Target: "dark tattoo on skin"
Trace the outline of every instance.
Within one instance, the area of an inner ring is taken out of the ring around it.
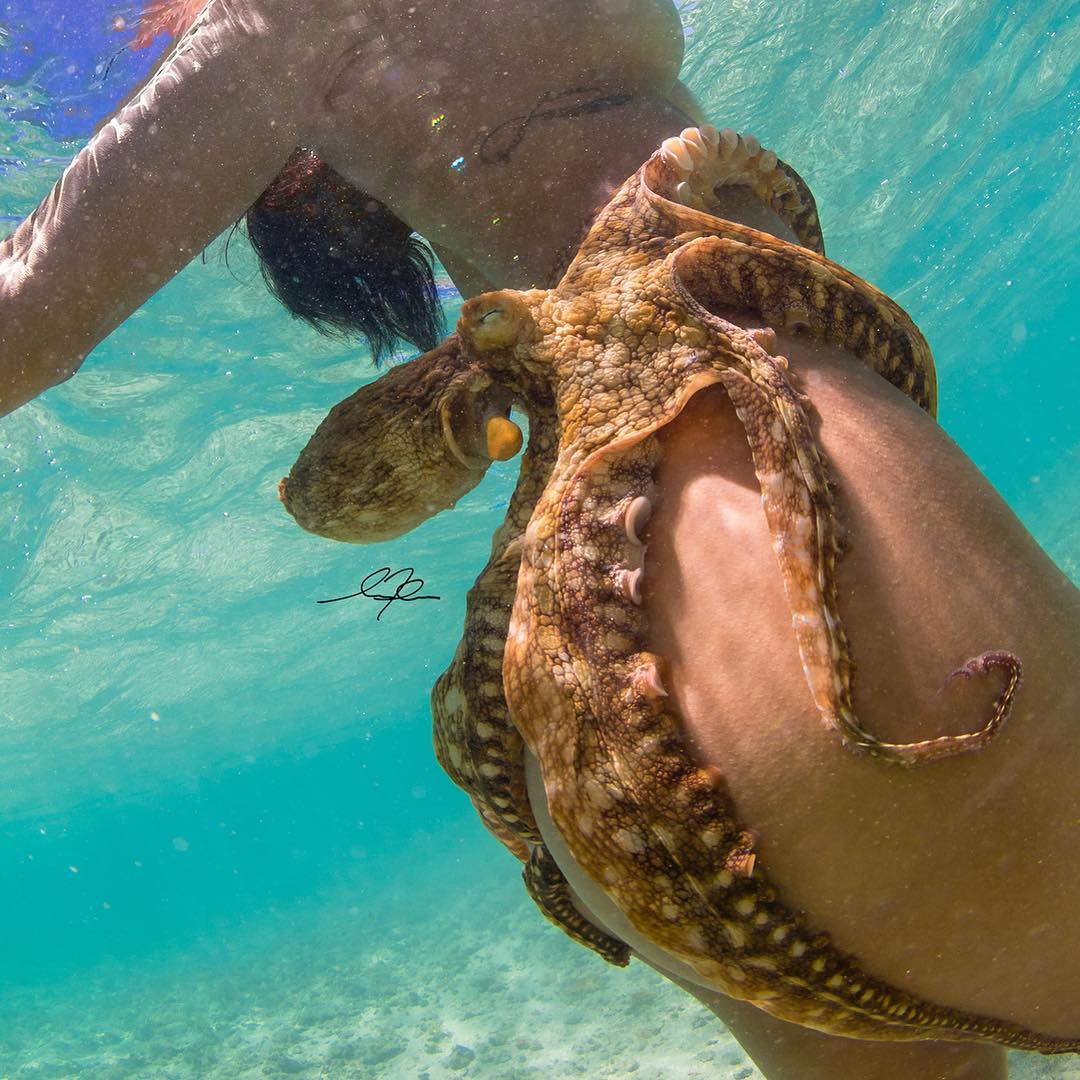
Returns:
[[[534,107],[527,113],[504,121],[485,135],[478,148],[477,155],[483,164],[507,164],[525,137],[530,125],[537,121],[569,118],[596,113],[619,107],[629,102],[633,96],[628,93],[604,93],[600,88],[592,87],[549,92],[543,95]]]

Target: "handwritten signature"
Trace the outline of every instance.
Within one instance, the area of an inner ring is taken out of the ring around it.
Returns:
[[[377,622],[389,606],[396,600],[407,602],[419,600],[440,600],[440,596],[428,595],[417,595],[419,589],[424,587],[423,579],[413,577],[414,568],[406,567],[393,572],[390,567],[382,567],[368,574],[362,581],[358,591],[347,595],[316,601],[320,604],[332,603],[360,596],[384,602],[377,616]],[[405,574],[405,579],[396,585],[392,593],[372,591],[375,589],[387,586],[391,580]],[[413,590],[404,592],[410,585]]]

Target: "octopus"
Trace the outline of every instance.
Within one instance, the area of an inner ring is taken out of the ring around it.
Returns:
[[[689,965],[708,983],[777,1017],[827,1032],[859,1038],[985,1040],[1044,1053],[1077,1052],[1080,1041],[1052,1038],[1006,1021],[939,1006],[875,977],[789,906],[755,849],[757,835],[739,816],[720,770],[695,763],[665,687],[665,660],[651,650],[642,605],[645,530],[656,495],[657,436],[701,389],[720,384],[745,429],[810,696],[821,719],[851,752],[909,768],[985,747],[1006,723],[1021,677],[1020,661],[1005,650],[968,660],[950,679],[997,673],[1003,686],[984,725],[974,732],[907,743],[886,743],[862,726],[852,707],[852,651],[838,610],[836,572],[845,544],[830,471],[811,424],[812,408],[776,348],[775,330],[744,330],[721,316],[734,308],[755,313],[766,324],[839,345],[934,415],[937,377],[928,345],[905,311],[877,289],[826,258],[814,198],[797,173],[751,136],[702,125],[667,140],[602,208],[561,280],[553,288],[488,292],[464,303],[455,333],[434,350],[393,368],[330,410],[278,490],[286,508],[303,528],[345,542],[374,542],[398,536],[454,503],[477,484],[492,461],[515,457],[524,440],[510,410],[527,416],[528,441],[505,519],[494,535],[491,556],[468,595],[464,636],[431,697],[439,764],[468,795],[488,829],[522,862],[525,887],[545,915],[576,940],[618,966],[629,962],[629,948],[578,913],[566,880],[544,843],[526,791],[525,751],[537,759],[553,822],[575,860],[646,939]],[[749,188],[792,228],[796,244],[716,216],[717,191],[727,185]]]

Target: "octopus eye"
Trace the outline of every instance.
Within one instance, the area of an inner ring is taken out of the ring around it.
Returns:
[[[513,345],[517,342],[530,319],[527,307],[512,290],[505,290],[482,295],[469,301],[463,306],[457,333],[479,353]]]

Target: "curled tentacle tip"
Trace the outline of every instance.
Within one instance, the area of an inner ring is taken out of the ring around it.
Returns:
[[[490,457],[495,460],[507,460],[516,455],[521,448],[523,441],[522,431],[513,421],[501,416],[495,416],[488,420],[485,431],[487,452]]]

